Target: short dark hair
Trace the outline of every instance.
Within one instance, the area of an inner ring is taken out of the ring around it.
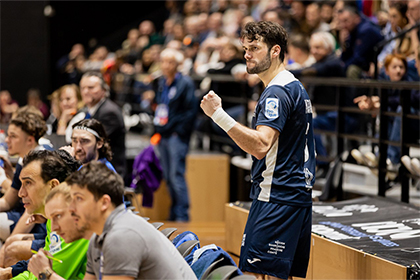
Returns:
[[[45,183],[49,181],[49,180],[56,179],[60,182],[63,182],[69,175],[77,170],[81,165],[79,161],[73,158],[70,154],[63,150],[57,150],[53,151],[47,150],[32,150],[24,157],[23,162],[23,168],[32,162],[37,161],[41,162],[41,176]]]
[[[101,140],[104,142],[102,147],[99,150],[99,159],[104,158],[105,158],[109,161],[113,160],[112,159],[112,152],[108,139],[106,132],[101,122],[95,119],[91,118],[92,119],[84,119],[76,123],[72,126],[73,129],[78,126],[89,128],[97,132],[100,137],[99,139],[95,136],[97,140]]]
[[[248,39],[246,40],[253,41],[260,40],[267,44],[269,51],[275,45],[279,45],[281,49],[279,57],[280,61],[283,62],[287,48],[288,36],[287,32],[282,26],[277,23],[268,21],[260,21],[258,22],[248,22],[244,27],[241,32],[241,40]]]
[[[309,37],[303,34],[299,33],[290,36],[289,45],[291,45],[299,49],[300,49],[306,53],[309,53],[310,51]]]
[[[20,128],[29,135],[34,137],[36,142],[46,133],[47,129],[46,123],[42,116],[36,113],[25,110],[15,115],[10,121],[9,125],[12,124]]]
[[[106,82],[101,72],[95,71],[87,71],[82,75],[82,79],[86,77],[95,77],[99,78],[101,87],[106,93],[108,95],[110,92],[110,88],[108,84]]]
[[[87,188],[89,192],[93,194],[95,200],[99,200],[102,196],[106,194],[110,196],[112,203],[117,207],[123,203],[124,189],[124,182],[121,176],[108,168],[104,163],[97,161],[92,161],[84,165],[77,171],[70,175],[66,180],[68,185],[77,185],[82,188]]]
[[[350,2],[346,2],[342,9],[337,12],[341,13],[345,11],[349,11],[348,12],[354,15],[361,16],[360,12],[355,4],[352,3],[352,1],[348,1]]]

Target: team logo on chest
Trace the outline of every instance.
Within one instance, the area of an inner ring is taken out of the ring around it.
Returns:
[[[266,101],[265,112],[265,116],[269,119],[274,119],[278,117],[279,115],[279,108],[278,99],[276,98],[267,98]]]

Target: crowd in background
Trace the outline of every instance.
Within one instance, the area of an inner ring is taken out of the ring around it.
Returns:
[[[418,65],[419,43],[420,0],[393,0],[371,1],[367,0],[343,1],[263,0],[259,1],[233,0],[220,0],[206,1],[189,0],[185,1],[165,1],[165,6],[169,13],[161,30],[156,30],[153,19],[146,19],[130,29],[120,48],[113,50],[98,44],[90,54],[82,43],[75,43],[69,52],[57,61],[56,69],[61,75],[63,86],[49,95],[50,104],[43,104],[38,89],[29,89],[28,94],[28,103],[33,103],[42,111],[49,124],[49,132],[64,134],[73,115],[82,106],[78,86],[83,73],[87,71],[101,71],[111,89],[109,97],[122,107],[126,115],[144,112],[152,116],[155,108],[154,101],[158,86],[158,78],[162,76],[160,54],[166,48],[178,49],[184,55],[178,70],[184,75],[193,77],[197,88],[196,93],[198,97],[211,89],[224,96],[247,96],[249,107],[239,106],[236,101],[226,101],[228,112],[236,119],[247,119],[248,113],[252,112],[259,95],[262,91],[262,85],[257,76],[247,74],[239,36],[241,28],[249,21],[269,20],[279,23],[289,32],[289,43],[285,68],[297,76],[340,77],[352,79],[375,79],[393,81],[419,81]],[[365,92],[347,88],[345,105],[372,110],[378,109],[377,97],[368,96]],[[333,89],[319,86],[308,90],[314,104],[335,105],[335,94]],[[316,114],[315,125],[317,129],[335,130],[336,113],[319,110]],[[16,105],[12,98],[13,93],[1,92],[1,120],[7,122],[7,117]],[[245,89],[235,82],[219,83],[205,77],[209,74],[221,74],[230,76],[236,81],[246,81]],[[360,128],[358,116],[347,114],[346,119],[346,132],[353,132]],[[198,117],[195,126],[197,130],[210,127],[212,133],[224,135],[217,126],[206,124]],[[390,95],[390,110],[397,112],[399,104],[399,90],[394,90]],[[324,140],[318,137],[317,154],[324,156],[329,155]],[[413,113],[419,113],[419,91],[411,93]],[[318,165],[322,170],[326,163],[319,160]],[[400,74],[392,74],[398,67]],[[395,157],[394,163],[399,162],[399,157]]]

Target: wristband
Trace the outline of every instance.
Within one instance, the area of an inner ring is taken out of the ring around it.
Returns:
[[[237,122],[230,116],[220,107],[213,113],[213,114],[211,117],[214,122],[226,132],[228,132],[231,128],[235,126]]]

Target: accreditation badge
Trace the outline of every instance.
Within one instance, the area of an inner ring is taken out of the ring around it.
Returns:
[[[163,126],[167,124],[168,120],[168,112],[169,110],[167,105],[165,104],[160,104],[156,107],[154,121],[154,125],[159,126]]]

